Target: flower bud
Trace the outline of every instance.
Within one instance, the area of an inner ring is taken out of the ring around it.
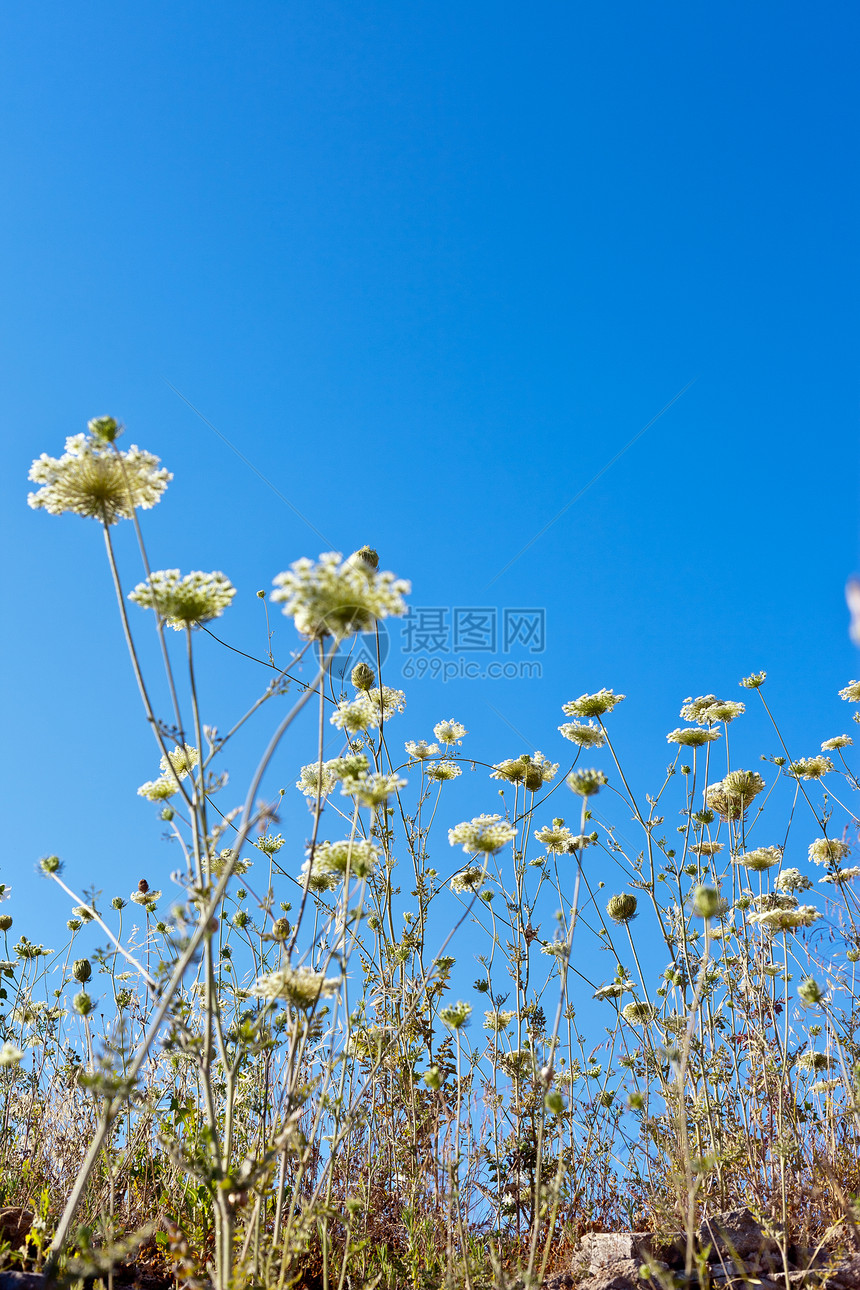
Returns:
[[[853,963],[860,960],[860,950],[853,948],[846,951],[846,957],[848,961]],[[2,919],[0,919],[0,927],[2,927]]]
[[[798,987],[797,992],[800,999],[804,1006],[814,1006],[821,1003],[824,997],[824,992],[819,984],[811,976],[802,982]]]
[[[43,858],[40,862],[40,868],[45,875],[49,875],[59,873],[62,867],[62,864],[58,856],[53,855]]]
[[[553,1114],[560,1114],[564,1108],[564,1101],[561,1093],[556,1090],[551,1090],[544,1096],[544,1105],[547,1111]]]
[[[275,939],[281,941],[285,941],[291,931],[289,921],[285,918],[279,918],[273,923],[272,933]]]
[[[608,781],[606,775],[601,771],[593,769],[584,769],[570,773],[567,779],[568,785],[574,793],[585,798],[595,795]]]
[[[256,594],[258,598],[262,599],[266,599],[266,590],[258,590]]]
[[[103,443],[113,443],[122,432],[122,428],[114,418],[107,416],[90,419],[88,423],[88,429],[93,438]]]
[[[7,931],[12,925],[13,920],[11,915],[5,914],[0,916],[0,931]]]
[[[73,997],[72,1004],[74,1011],[84,1018],[92,1012],[94,1005],[92,999],[85,991],[82,991]]]
[[[378,570],[379,558],[377,551],[369,546],[365,545],[351,555],[348,562],[354,566],[359,567],[363,567],[369,572]]]
[[[720,897],[718,892],[712,888],[705,886],[697,886],[693,893],[693,907],[696,914],[705,919],[712,919],[720,913],[725,911],[725,903]]]
[[[611,897],[606,907],[606,912],[613,921],[619,924],[626,924],[636,916],[638,901],[636,896],[631,893],[621,893]]]
[[[424,1074],[423,1079],[426,1086],[433,1091],[438,1091],[441,1087],[443,1081],[437,1066],[433,1066]]]
[[[117,896],[112,899],[111,906],[114,910],[120,911],[126,906],[127,902],[122,898]]]
[[[374,670],[365,662],[360,662],[352,669],[351,676],[351,682],[357,691],[368,691],[375,685],[376,677]]]
[[[173,820],[175,813],[173,809],[168,806],[164,807],[160,813],[160,818],[167,823]]]
[[[74,961],[72,974],[75,980],[82,984],[86,983],[92,976],[92,970],[90,962],[87,958],[82,958]]]

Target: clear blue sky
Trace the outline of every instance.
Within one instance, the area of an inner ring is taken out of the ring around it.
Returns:
[[[3,538],[7,615],[3,639],[5,844],[0,875],[45,914],[45,940],[65,908],[32,873],[38,855],[60,852],[72,880],[127,894],[144,870],[162,886],[175,862],[135,787],[157,770],[122,645],[96,524],[27,510],[27,467],[98,413],[114,414],[176,474],[163,502],[144,518],[154,566],[224,570],[240,590],[222,630],[240,648],[261,652],[266,638],[256,591],[298,556],[372,543],[387,567],[412,580],[418,607],[546,609],[541,679],[411,681],[402,737],[421,738],[440,717],[455,716],[471,729],[469,752],[492,761],[536,746],[556,760],[570,750],[555,733],[563,701],[606,684],[630,696],[613,721],[637,789],[656,787],[683,698],[706,691],[739,698],[738,677],[761,667],[798,756],[849,726],[836,692],[860,667],[848,637],[843,582],[858,565],[858,14],[850,4],[659,4],[309,2],[44,3],[7,8],[0,45],[3,287]],[[213,651],[204,665],[211,720],[226,727],[257,678]],[[496,808],[495,784],[453,784],[449,821]],[[500,578],[501,569],[691,381],[696,381]],[[268,481],[247,467],[166,384],[199,408]],[[285,756],[269,787],[292,783],[306,746]],[[296,794],[283,827],[300,840],[306,819]],[[120,544],[127,579],[140,578],[127,525]],[[407,657],[393,637],[391,684]],[[272,490],[285,495],[325,538],[310,529]],[[283,621],[275,649],[294,640]]]

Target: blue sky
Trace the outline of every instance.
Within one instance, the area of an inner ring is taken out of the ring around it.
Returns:
[[[858,557],[858,243],[856,11],[846,4],[601,5],[480,3],[153,3],[137,8],[93,1],[73,8],[48,1],[6,12],[0,52],[4,247],[2,532],[9,617],[3,639],[7,841],[0,876],[54,925],[66,908],[32,873],[38,855],[60,852],[72,880],[126,893],[144,870],[161,885],[173,864],[135,787],[157,769],[122,644],[96,524],[27,510],[27,467],[99,413],[113,414],[176,475],[163,503],[144,519],[154,567],[223,569],[240,589],[222,632],[238,648],[262,652],[266,633],[256,592],[298,556],[372,543],[386,567],[412,580],[415,606],[455,610],[545,610],[545,650],[463,654],[449,638],[449,658],[539,661],[541,677],[409,681],[403,738],[424,737],[441,716],[465,722],[473,755],[491,762],[536,747],[558,760],[569,750],[556,733],[563,701],[606,685],[629,695],[614,724],[637,791],[657,787],[682,700],[702,691],[740,698],[738,678],[762,667],[793,752],[806,756],[849,725],[836,691],[858,672],[842,591]],[[253,669],[212,649],[203,664],[212,721],[225,727],[258,682]],[[454,819],[496,808],[495,786],[470,779],[451,804]],[[268,787],[291,783],[305,747],[291,749]],[[140,580],[129,531],[118,543],[128,584]],[[779,751],[751,719],[749,753]],[[390,684],[409,659],[392,631]],[[171,387],[196,406],[258,471],[251,470]],[[303,804],[294,801],[283,827],[300,840]],[[292,647],[292,626],[279,620],[275,647]],[[686,390],[603,474],[604,468],[681,391]],[[558,512],[565,513],[497,577]]]

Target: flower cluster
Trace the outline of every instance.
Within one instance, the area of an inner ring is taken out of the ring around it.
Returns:
[[[716,730],[704,729],[694,726],[675,729],[666,736],[668,742],[687,747],[700,747],[709,742],[721,738],[721,732]]]
[[[720,722],[728,723],[745,712],[745,705],[739,702],[718,700],[715,694],[710,694],[693,699],[686,700],[680,711],[680,716],[684,719],[704,726]]]
[[[315,846],[312,859],[306,861],[302,869],[301,880],[303,884],[310,868],[310,890],[324,890],[333,888],[348,871],[352,876],[364,879],[370,876],[378,861],[380,853],[377,847],[369,840],[355,838],[336,842],[323,841]]]
[[[306,558],[293,562],[289,571],[280,573],[273,581],[277,588],[270,599],[283,605],[284,614],[293,617],[297,630],[304,636],[315,639],[331,636],[341,639],[351,634],[371,630],[376,622],[389,616],[403,614],[406,607],[402,597],[410,591],[410,584],[387,572],[381,573],[365,558],[351,557],[344,562],[340,553],[330,552],[321,555],[318,564]]]
[[[447,745],[460,744],[463,738],[468,732],[462,724],[452,719],[445,719],[436,724],[433,729],[434,736],[442,743]]]
[[[424,761],[440,755],[441,751],[439,745],[435,743],[429,744],[423,740],[418,741],[407,741],[405,744],[405,750],[410,760],[417,761]]]
[[[739,770],[730,772],[724,779],[708,787],[705,793],[707,806],[718,813],[724,819],[739,819],[758,794],[764,790],[765,784],[763,778],[756,772]]]
[[[606,741],[605,735],[601,728],[590,721],[586,723],[576,722],[564,723],[557,728],[562,736],[579,747],[587,748],[592,747],[603,747]]]
[[[802,758],[792,762],[786,767],[786,774],[796,779],[815,780],[834,770],[834,765],[831,759],[822,755],[817,755],[810,758]]]
[[[375,772],[355,777],[343,778],[342,795],[352,797],[362,805],[376,807],[386,802],[389,796],[406,785],[407,781],[395,773]]]
[[[72,513],[97,519],[109,526],[121,518],[130,518],[137,507],[148,510],[158,502],[172,476],[166,469],[159,469],[159,458],[132,445],[126,453],[90,433],[67,437],[63,457],[53,458],[44,453],[32,464],[28,478],[41,487],[28,495],[28,504],[35,509],[44,509],[50,514]],[[92,433],[95,422],[89,422]]]
[[[552,826],[545,826],[535,832],[534,837],[551,853],[562,854],[568,851],[572,836],[571,830],[565,826],[562,818],[553,819]]]
[[[469,821],[463,822],[449,830],[449,842],[452,846],[461,845],[465,853],[483,852],[493,853],[499,850],[516,836],[516,828],[497,814],[483,814]]]
[[[553,779],[558,769],[558,764],[551,763],[537,750],[533,757],[525,753],[516,759],[509,759],[493,766],[491,778],[503,780],[515,784],[522,784],[530,791],[534,792]]]
[[[849,845],[841,841],[835,839],[819,838],[812,842],[808,849],[808,855],[810,860],[817,864],[838,863],[848,855],[850,851]]]
[[[341,978],[326,978],[324,974],[305,967],[296,969],[286,966],[274,972],[260,976],[251,988],[251,994],[271,1000],[283,1000],[303,1010],[312,1010],[320,998],[330,996],[336,993],[341,983]]]
[[[566,716],[587,718],[599,717],[613,710],[616,705],[625,699],[626,695],[615,695],[611,689],[603,689],[594,694],[583,694],[577,699],[563,705],[562,709]]]
[[[129,594],[128,599],[142,607],[155,609],[171,628],[179,630],[210,621],[220,616],[225,608],[229,606],[236,592],[230,581],[220,572],[194,571],[181,578],[179,569],[152,572],[146,582],[140,583]]]
[[[486,876],[485,869],[475,866],[467,866],[451,878],[450,885],[452,892],[459,895],[472,895],[477,893],[482,886]]]
[[[449,759],[443,759],[432,763],[427,766],[425,772],[428,779],[439,782],[448,781],[460,776],[462,772],[461,768],[456,761]]]
[[[368,730],[375,729],[399,712],[405,709],[406,699],[403,691],[384,686],[359,693],[354,700],[341,700],[330,719],[331,724],[351,735]]]
[[[733,855],[733,863],[754,872],[762,872],[778,865],[782,861],[783,849],[777,846],[759,847],[742,854]]]
[[[581,797],[588,798],[598,793],[601,787],[609,781],[603,771],[592,769],[583,769],[572,772],[567,778],[567,784],[572,791]]]
[[[772,933],[794,931],[811,926],[820,915],[818,910],[812,905],[800,905],[793,909],[777,908],[756,910],[748,915],[749,921],[758,924],[765,930]]]

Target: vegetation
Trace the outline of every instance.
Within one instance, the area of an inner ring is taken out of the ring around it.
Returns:
[[[758,772],[735,761],[735,725],[745,704],[710,695],[687,701],[669,739],[675,757],[655,793],[640,802],[629,787],[611,735],[613,709],[624,697],[606,689],[565,704],[571,765],[564,769],[535,752],[481,767],[462,750],[468,734],[454,718],[403,744],[403,693],[364,662],[354,668],[345,694],[331,672],[353,636],[402,611],[409,585],[379,571],[375,551],[299,561],[276,578],[272,597],[294,619],[300,645],[283,668],[270,655],[271,681],[224,736],[199,708],[194,662],[203,627],[228,609],[235,589],[221,573],[151,571],[137,510],[156,504],[171,478],[150,454],[116,447],[120,427],[107,417],[72,439],[59,459],[41,457],[31,504],[94,517],[102,526],[131,662],[155,738],[159,775],[139,788],[174,840],[173,900],[144,880],[130,899],[79,891],[55,855],[40,861],[46,879],[59,883],[71,901],[67,942],[57,952],[31,940],[12,899],[0,914],[0,1204],[27,1204],[37,1212],[29,1254],[50,1267],[106,1270],[137,1244],[153,1238],[179,1284],[280,1287],[317,1278],[325,1288],[533,1284],[562,1263],[581,1233],[589,1228],[643,1227],[692,1236],[701,1212],[748,1203],[785,1250],[850,1213],[858,1190],[857,869],[845,865],[858,825],[851,803],[860,785],[845,758],[846,734],[825,741],[820,754],[793,760],[773,724],[781,752]],[[225,759],[234,734],[277,707],[277,722],[240,806],[229,804]],[[132,602],[151,613],[160,642],[172,712],[156,713],[133,633]],[[304,795],[311,810],[302,871],[284,858],[292,849],[276,831],[283,791]],[[433,832],[443,798],[466,769],[472,799],[497,811],[461,821],[441,840]],[[112,526],[131,519],[147,576],[130,594],[119,577]],[[280,798],[261,801],[263,780],[283,741],[298,784],[283,790]],[[298,755],[293,727],[306,706],[317,742]],[[745,678],[745,699],[766,706],[763,673]],[[591,981],[596,946],[610,965],[605,982]],[[344,746],[334,760],[323,757],[332,723]],[[314,659],[316,679],[302,680],[298,666]],[[852,681],[840,694],[860,703],[860,684]],[[469,986],[462,973],[473,955],[478,978]],[[820,903],[802,903],[816,877]]]

